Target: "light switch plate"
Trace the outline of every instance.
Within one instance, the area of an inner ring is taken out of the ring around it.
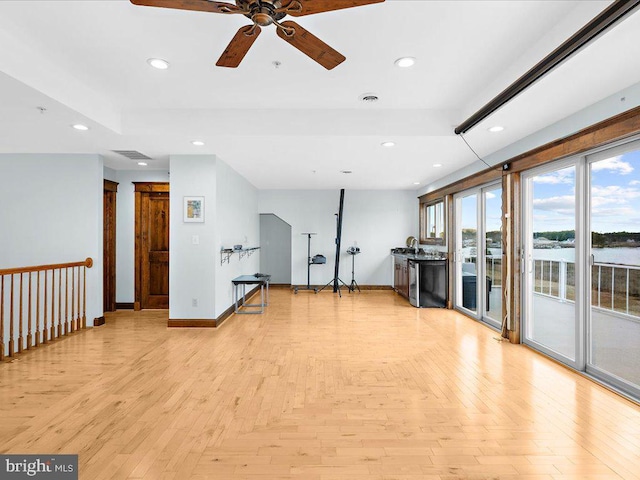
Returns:
[[[192,235],[192,244],[195,245],[199,245],[199,236],[197,235]]]

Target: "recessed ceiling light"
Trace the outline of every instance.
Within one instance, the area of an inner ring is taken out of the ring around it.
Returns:
[[[414,185],[420,185],[420,182],[413,182]]]
[[[384,147],[391,147],[395,146],[395,143],[391,141],[386,141],[380,144]]]
[[[136,163],[140,166],[145,166],[149,165],[145,162],[141,162],[143,161]]]
[[[90,128],[82,124],[76,124],[72,125],[72,127],[77,130],[84,131],[90,130],[88,129]]]
[[[204,144],[204,142],[203,141],[195,140],[191,142],[194,146],[203,146]]]
[[[497,125],[489,128],[488,131],[494,133],[500,132],[504,130],[504,127],[502,126]]]
[[[442,164],[438,163],[434,164],[433,165],[434,168],[438,168],[442,167]]]
[[[397,59],[394,63],[397,67],[405,68],[413,66],[415,63],[415,58],[413,57],[402,57]]]
[[[157,58],[149,58],[147,61],[148,64],[153,67],[160,70],[165,70],[169,68],[169,63],[165,60]]]

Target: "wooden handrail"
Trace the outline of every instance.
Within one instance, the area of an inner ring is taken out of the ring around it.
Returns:
[[[49,342],[58,337],[64,336],[86,327],[87,286],[86,269],[92,267],[93,261],[90,257],[83,261],[5,269],[0,269],[0,360]],[[9,337],[5,336],[5,321],[9,322]]]
[[[84,266],[90,269],[93,265],[93,261],[91,257],[89,257],[85,260],[80,262],[63,263],[46,265],[24,267],[8,269],[0,269],[0,275],[8,275],[41,271],[46,270],[58,269],[75,267]]]

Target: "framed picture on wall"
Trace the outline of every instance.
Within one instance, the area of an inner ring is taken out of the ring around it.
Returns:
[[[189,222],[204,223],[204,197],[200,196],[184,196],[184,222]]]

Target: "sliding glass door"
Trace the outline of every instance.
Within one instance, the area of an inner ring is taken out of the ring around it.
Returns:
[[[502,190],[500,184],[482,189],[482,220],[483,230],[482,235],[483,243],[482,247],[483,257],[483,275],[485,279],[485,286],[486,290],[483,296],[483,320],[495,327],[500,329],[502,314],[502,233],[501,229],[502,223]]]
[[[601,152],[587,157],[589,177],[589,214],[591,266],[588,337],[587,371],[604,379],[622,389],[630,391],[640,398],[640,146],[636,143]]]
[[[456,249],[455,268],[455,306],[466,313],[499,329],[501,322],[501,280],[502,248],[501,221],[502,209],[501,188],[499,184],[463,192],[455,197],[456,234],[455,241]]]
[[[580,264],[576,262],[578,250],[576,222],[578,164],[575,160],[550,167],[534,170],[523,176],[524,210],[523,237],[524,267],[523,298],[524,341],[549,355],[578,368],[577,354],[579,350],[577,331],[578,320],[576,304],[576,281]]]
[[[459,195],[455,198],[456,211],[456,268],[455,277],[456,281],[455,296],[455,306],[460,308],[475,316],[477,311],[478,286],[476,281],[477,275],[478,243],[478,192]]]
[[[523,342],[579,370],[587,372],[640,399],[640,141],[607,149],[582,157],[559,162],[522,174],[523,208],[523,310]]]

